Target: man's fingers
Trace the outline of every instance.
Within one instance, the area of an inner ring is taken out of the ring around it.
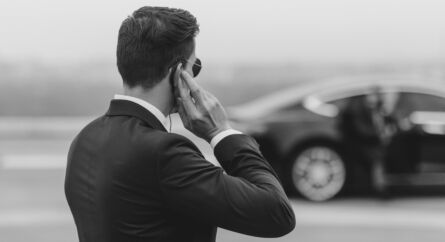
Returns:
[[[185,112],[185,116],[186,115],[188,119],[194,119],[199,116],[199,113],[197,109],[190,96],[183,98],[178,98],[178,102]]]
[[[186,82],[187,85],[190,89],[192,91],[196,90],[200,88],[198,84],[196,82],[186,71],[182,71],[181,74],[182,79]]]
[[[177,85],[179,92],[179,96],[182,98],[186,98],[190,97],[190,92],[189,88],[185,85],[183,80],[179,79],[177,83]]]
[[[179,80],[178,82],[178,86],[179,94],[180,98],[178,99],[179,105],[181,105],[188,119],[195,119],[200,116],[200,113],[192,99],[192,96],[190,96],[190,90],[184,82],[183,80]]]
[[[191,92],[191,94],[192,96],[199,105],[202,104],[204,96],[203,96],[201,87],[197,84],[195,80],[185,71],[182,71],[181,74],[182,79],[184,80]]]

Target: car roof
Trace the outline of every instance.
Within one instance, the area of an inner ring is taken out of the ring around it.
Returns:
[[[423,93],[445,97],[445,84],[443,80],[430,78],[414,75],[356,75],[358,76],[338,77],[319,80],[287,88],[285,90],[274,92],[230,109],[231,116],[239,117],[254,118],[266,114],[283,107],[296,103],[305,97],[312,96],[326,96],[325,101],[352,96],[364,94],[371,91],[373,88],[378,87],[385,91],[393,91],[416,92]]]

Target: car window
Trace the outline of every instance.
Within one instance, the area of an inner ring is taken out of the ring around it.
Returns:
[[[417,111],[432,112],[445,112],[445,98],[429,94],[417,93],[407,92],[403,92],[400,96],[397,106],[397,112],[403,116],[407,116]]]
[[[337,108],[342,109],[346,106],[346,104],[350,102],[351,100],[360,98],[360,97],[364,95],[358,95],[360,96],[355,96],[351,97],[343,98],[338,99],[327,102],[328,104],[335,105]]]

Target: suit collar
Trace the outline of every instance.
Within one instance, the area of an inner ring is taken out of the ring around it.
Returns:
[[[165,116],[157,107],[146,101],[142,99],[135,97],[126,95],[116,94],[115,96],[114,94],[114,99],[126,100],[131,101],[140,105],[146,109],[154,115],[164,126],[165,128],[166,120],[167,119]]]
[[[106,116],[132,116],[137,118],[143,121],[153,128],[164,131],[167,131],[165,127],[158,118],[154,115],[148,110],[142,106],[134,102],[127,100],[113,99],[115,100],[111,100],[109,110],[107,111]]]

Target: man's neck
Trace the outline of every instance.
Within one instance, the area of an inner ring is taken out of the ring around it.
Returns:
[[[149,103],[154,106],[158,109],[166,116],[168,116],[171,110],[169,99],[170,97],[167,95],[165,95],[165,91],[163,91],[164,87],[163,86],[159,84],[154,87],[149,89],[145,89],[139,86],[130,88],[126,86],[124,86],[124,95],[126,95],[138,98],[143,100]]]

